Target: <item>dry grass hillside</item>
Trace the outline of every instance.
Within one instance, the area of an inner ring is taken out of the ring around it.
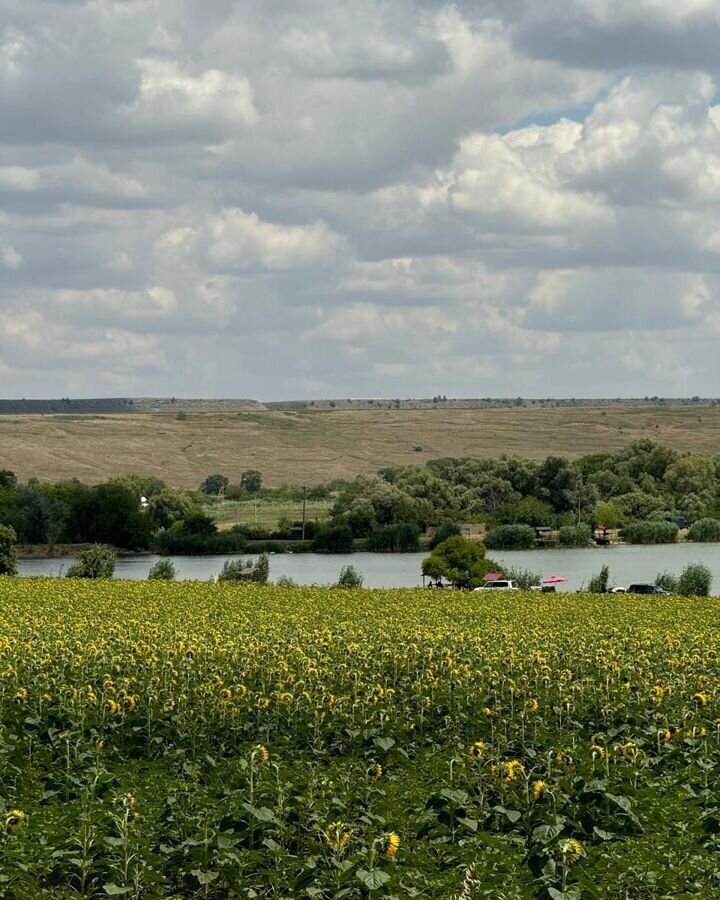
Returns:
[[[497,456],[510,453],[539,459],[551,453],[574,457],[587,453],[618,448],[632,440],[648,437],[682,451],[720,452],[720,408],[683,406],[480,409],[283,411],[275,410],[232,413],[95,415],[12,415],[0,417],[0,466],[12,469],[23,479],[61,480],[76,477],[90,484],[121,473],[138,472],[156,475],[177,486],[196,487],[208,473],[219,471],[235,479],[243,469],[260,468],[269,487],[285,482],[309,484],[374,471],[385,465],[418,464],[439,456]]]

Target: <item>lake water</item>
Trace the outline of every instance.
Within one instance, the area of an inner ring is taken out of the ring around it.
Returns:
[[[674,545],[648,546],[620,546],[604,548],[494,552],[491,557],[506,565],[531,570],[544,576],[561,575],[569,580],[558,586],[559,590],[578,590],[606,563],[610,568],[611,584],[622,586],[635,582],[653,582],[659,572],[669,571],[677,575],[689,563],[700,562],[709,567],[714,577],[714,592],[720,593],[720,544],[685,543]],[[367,587],[412,587],[422,584],[420,565],[426,554],[383,554],[356,553],[347,555],[295,554],[275,554],[270,557],[270,580],[286,576],[301,584],[327,584],[336,581],[342,566],[350,564],[363,575]],[[181,580],[209,580],[220,571],[228,556],[195,557],[179,556],[172,559]],[[72,562],[70,558],[20,560],[19,571],[20,576],[62,576]],[[119,559],[115,574],[117,578],[137,580],[146,578],[149,570],[159,557],[149,555]]]

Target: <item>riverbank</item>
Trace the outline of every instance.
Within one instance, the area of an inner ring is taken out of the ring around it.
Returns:
[[[569,580],[557,587],[561,592],[582,590],[603,565],[609,565],[611,586],[626,586],[631,583],[653,582],[658,574],[667,571],[678,575],[689,563],[702,562],[711,570],[715,590],[720,591],[720,544],[685,544],[670,545],[620,545],[610,548],[595,548],[593,553],[583,549],[565,549],[497,552],[492,555],[503,567],[529,570],[543,577],[559,575]],[[336,582],[343,566],[352,565],[363,577],[365,586],[383,588],[422,586],[421,565],[426,553],[395,554],[361,553],[335,555],[308,553],[275,554],[270,556],[270,581],[288,577],[298,584],[331,584]],[[220,572],[231,554],[208,556],[172,556],[179,580],[208,581]],[[72,557],[56,557],[52,559],[32,558],[20,560],[19,571],[20,576],[63,576],[72,561]],[[136,554],[118,559],[115,575],[120,579],[143,580],[159,557],[152,554]]]

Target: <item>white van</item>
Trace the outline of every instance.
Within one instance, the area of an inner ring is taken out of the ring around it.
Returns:
[[[517,583],[511,580],[495,580],[484,583],[484,585],[475,589],[475,591],[492,590],[519,590]]]

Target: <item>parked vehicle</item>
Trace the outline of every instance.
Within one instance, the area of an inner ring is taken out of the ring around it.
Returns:
[[[624,592],[626,593],[633,594],[670,595],[670,592],[654,584],[640,583],[636,583],[634,584],[630,584]]]
[[[501,580],[499,579],[486,582],[483,586],[474,589],[475,591],[492,590],[520,590],[516,582],[511,580]]]

